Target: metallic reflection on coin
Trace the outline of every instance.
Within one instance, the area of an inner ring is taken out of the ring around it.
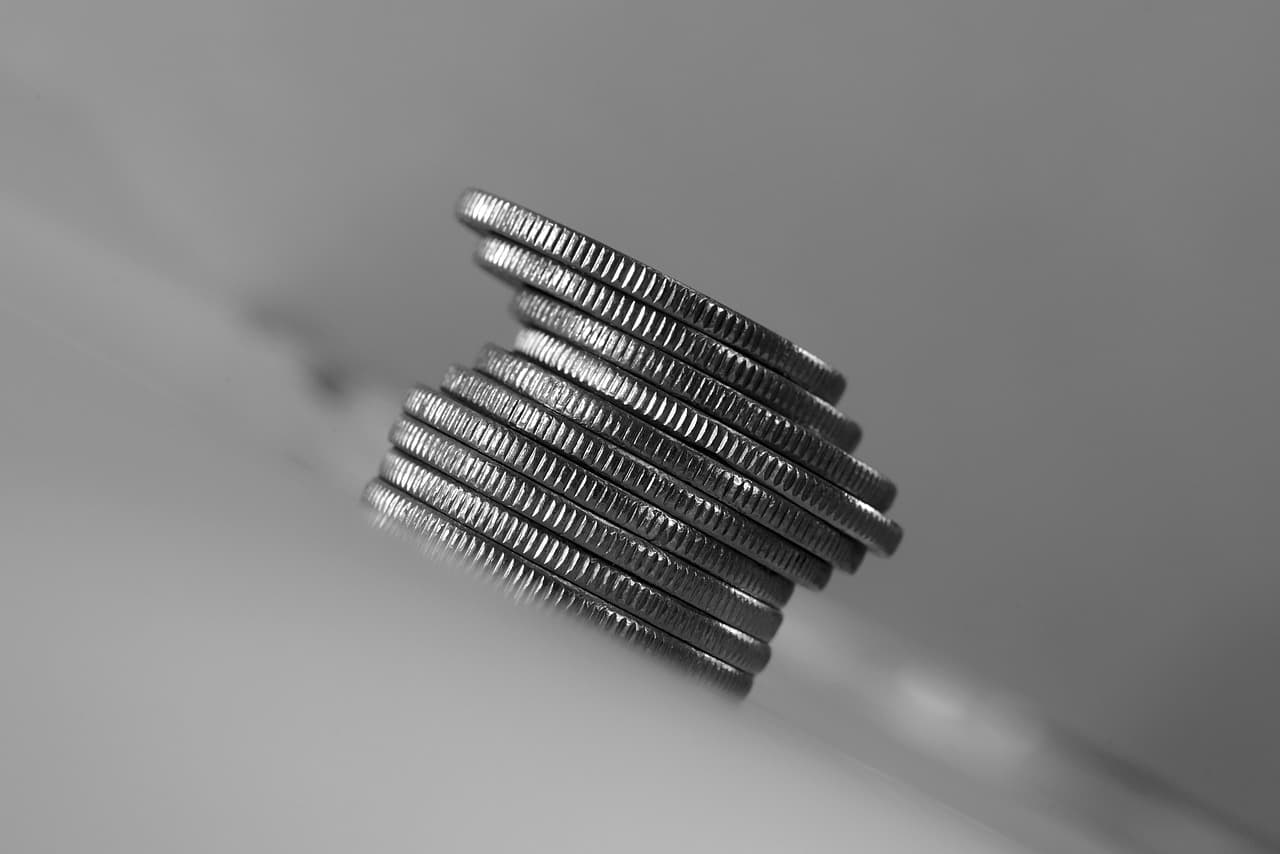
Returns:
[[[861,559],[861,545],[832,525],[752,476],[752,472],[734,464],[738,459],[747,464],[759,461],[744,457],[742,445],[731,446],[728,450],[736,452],[730,461],[720,460],[628,411],[590,389],[583,388],[552,367],[538,364],[526,356],[487,346],[477,361],[478,369],[596,432],[689,484],[721,500],[817,556],[844,567]],[[812,577],[794,576],[797,583],[820,590],[829,578],[829,568]],[[624,375],[616,374],[601,381],[602,389],[613,379],[625,381]],[[517,338],[537,331],[526,329]]]
[[[670,394],[698,407],[704,414],[766,446],[813,473],[856,496],[880,511],[889,507],[897,489],[879,473],[812,431],[808,426],[773,411],[693,367],[669,357],[641,341],[535,291],[524,289],[516,295],[512,308],[517,319],[555,339],[588,351],[590,361],[603,360],[642,378],[663,394]],[[637,395],[647,384],[636,384],[630,393]],[[526,333],[526,341],[536,337]]]
[[[404,411],[413,418],[558,491],[563,496],[709,572],[750,601],[778,614],[793,590],[792,584],[704,531],[642,499],[647,490],[630,491],[517,432],[496,420],[431,390],[419,387],[411,391],[404,404]],[[679,486],[637,460],[625,458],[619,453],[602,464],[597,456],[592,458],[595,469],[611,469],[617,482],[633,484],[651,480],[679,491]],[[690,499],[695,508],[704,506]],[[743,545],[750,552],[751,542]]]
[[[844,376],[800,346],[661,272],[546,217],[481,190],[467,190],[456,207],[460,221],[483,235],[476,255],[480,266],[518,287],[512,310],[522,325],[513,353],[488,344],[472,369],[449,368],[440,389],[413,388],[388,436],[392,447],[363,497],[379,526],[417,540],[430,554],[461,559],[522,601],[541,603],[572,614],[733,695],[743,696],[764,666],[794,584],[822,590],[835,567],[856,570],[867,551],[891,555],[901,540],[901,528],[885,514],[897,493],[892,481],[850,454],[861,438],[860,426],[834,406],[845,386]]]
[[[550,219],[485,191],[472,189],[465,192],[455,207],[460,221],[479,232],[499,234],[562,263],[590,277],[631,294],[639,300],[700,329],[724,343],[768,365],[825,400],[837,403],[847,383],[842,375],[819,358],[761,324],[641,262]]]
[[[624,331],[743,393],[820,434],[847,452],[853,450],[861,436],[860,427],[840,410],[770,368],[699,331],[615,289],[576,273],[560,264],[500,237],[483,238],[476,254],[477,264],[512,283],[530,287],[583,311],[612,328]]]
[[[714,577],[558,495],[553,484],[544,485],[511,471],[470,448],[405,416],[392,427],[391,438],[393,447],[609,563],[703,611],[710,616],[767,642],[780,622],[780,612],[746,596]]]
[[[769,656],[767,645],[716,620],[578,547],[573,541],[524,520],[515,513],[439,472],[393,450],[386,455],[378,475],[387,483],[543,569],[734,666],[753,673],[763,668]]]
[[[406,536],[420,545],[427,556],[434,559],[451,558],[485,573],[518,601],[547,606],[579,618],[615,637],[646,650],[695,677],[732,695],[745,696],[750,690],[752,677],[635,618],[628,613],[559,579],[436,512],[380,480],[373,480],[365,489],[363,500],[372,512],[375,525]]]
[[[773,508],[767,506],[760,515],[767,520],[763,524],[712,496],[721,484],[711,484],[710,490],[670,473],[575,422],[554,409],[531,397],[527,397],[492,376],[454,366],[447,371],[441,387],[445,392],[498,417],[532,437],[609,477],[613,482],[647,498],[758,561],[791,584],[790,579],[805,578],[818,586],[830,578],[831,566],[812,553],[768,527]],[[750,492],[745,479],[721,469],[730,486]],[[488,349],[479,362],[488,364]],[[827,542],[814,537],[819,548]]]

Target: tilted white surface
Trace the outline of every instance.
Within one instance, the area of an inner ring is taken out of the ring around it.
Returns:
[[[196,308],[168,290],[173,302],[123,336],[129,313],[159,309],[165,288],[140,273],[7,210],[2,236],[7,274],[17,283],[0,315],[2,508],[5,524],[0,594],[0,663],[7,707],[0,733],[0,846],[6,850],[113,851],[590,850],[838,850],[986,852],[1022,849],[811,736],[756,700],[731,706],[619,649],[581,639],[574,628],[513,607],[461,576],[426,565],[401,543],[368,531],[351,495],[333,488],[330,476],[306,471],[201,400],[225,382],[223,407],[276,398],[269,358],[243,345],[241,369],[207,359],[235,337],[214,308]],[[261,440],[273,421],[259,412]]]

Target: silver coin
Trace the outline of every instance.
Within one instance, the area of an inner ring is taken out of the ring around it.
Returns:
[[[861,559],[865,546],[771,488],[762,485],[749,474],[724,463],[646,421],[617,407],[596,393],[576,386],[572,381],[526,357],[488,345],[477,361],[477,369],[631,452],[696,489],[714,497],[823,560],[848,568]],[[816,579],[793,578],[807,587]]]
[[[478,264],[513,284],[529,286],[583,311],[598,320],[635,337],[702,372],[821,435],[842,451],[852,451],[861,437],[860,427],[840,410],[765,365],[614,288],[584,276],[544,256],[495,235],[481,239],[476,254]]]
[[[880,511],[888,508],[896,494],[896,487],[877,471],[801,425],[729,387],[696,368],[670,356],[640,340],[542,293],[526,288],[517,292],[511,308],[518,320],[588,352],[592,356],[609,362],[651,383],[652,393],[663,399],[669,393],[697,407],[713,419],[758,442]],[[647,383],[637,381],[635,388],[646,387]]]
[[[408,537],[431,558],[447,560],[475,568],[519,601],[546,607],[574,616],[615,638],[642,649],[691,676],[740,698],[751,690],[752,676],[707,654],[554,575],[455,522],[376,478],[366,488],[362,498],[373,514],[373,521],[382,529]]]
[[[823,399],[835,404],[845,388],[845,378],[822,360],[777,333],[665,274],[563,225],[495,195],[476,189],[466,190],[456,206],[460,221],[481,233],[496,233],[552,258],[581,273],[612,286],[700,330],[772,368]]]
[[[812,514],[881,554],[891,554],[902,537],[898,526],[874,508],[729,427],[581,349],[540,330],[524,328],[517,335],[514,350],[615,405],[618,409],[661,429],[685,443],[709,455],[743,475],[789,499]]]
[[[761,577],[748,576],[759,583],[755,587],[739,584],[740,589],[773,604],[782,605],[790,595],[794,579],[819,590],[830,579],[831,567],[816,555],[709,494],[633,454],[564,415],[492,377],[456,365],[448,370],[441,387],[447,394],[542,443],[711,536],[770,571]],[[728,493],[740,479],[728,473],[724,478]],[[770,518],[770,512],[759,512],[759,516]]]
[[[771,636],[782,619],[780,609],[793,589],[793,584],[662,509],[488,416],[432,390],[416,388],[407,395],[403,411],[413,418],[556,492],[569,500],[717,577],[742,600],[738,606],[755,613],[749,621]],[[738,627],[766,640],[766,636],[742,625]],[[761,590],[764,596],[753,595],[750,590]]]
[[[405,415],[399,418],[390,432],[391,445],[420,462],[634,576],[678,598],[714,618],[765,643],[772,638],[780,622],[781,613],[741,593],[724,582],[556,494],[555,485],[544,479],[537,483],[514,472],[472,448]]]
[[[569,540],[532,523],[501,504],[394,449],[385,456],[378,475],[394,487],[548,571],[717,658],[748,673],[756,674],[768,663],[769,645],[725,624],[586,551]]]

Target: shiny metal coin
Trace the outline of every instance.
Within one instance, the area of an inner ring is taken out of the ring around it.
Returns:
[[[454,365],[446,374],[441,389],[451,396],[542,443],[711,536],[772,572],[748,576],[755,586],[738,583],[739,589],[773,604],[782,605],[790,595],[795,578],[816,589],[825,585],[831,574],[831,566],[809,551],[732,507],[624,449],[568,417],[492,377]],[[726,491],[741,479],[725,473]]]
[[[769,662],[769,645],[715,619],[612,564],[598,559],[571,541],[529,522],[516,512],[394,449],[386,454],[378,475],[386,482],[463,525],[580,588],[677,637],[732,666],[755,675]]]
[[[596,392],[581,388],[569,379],[527,357],[489,346],[483,349],[476,368],[638,456],[689,485],[716,498],[820,558],[845,567],[856,564],[866,547],[773,489],[758,482],[750,473],[725,463],[606,400]],[[797,582],[811,587],[816,579],[794,578]]]
[[[657,270],[546,217],[487,192],[472,188],[464,193],[457,204],[457,215],[464,224],[482,233],[496,233],[554,259],[583,274],[614,287],[698,329],[770,367],[828,402],[837,402],[846,385],[842,375],[819,358],[762,325]]]
[[[524,328],[518,333],[514,350],[608,401],[618,409],[663,430],[691,448],[695,448],[770,489],[881,554],[891,554],[902,536],[897,525],[871,506],[717,420],[713,419],[649,384],[571,344],[537,329]]]
[[[577,273],[555,261],[496,235],[483,238],[475,254],[479,265],[517,286],[526,285],[579,309],[599,321],[639,339],[712,378],[825,438],[842,451],[852,451],[862,435],[859,426],[837,408],[757,361],[662,312],[644,304],[614,288]],[[668,376],[676,372],[668,366],[660,370]]]
[[[764,446],[880,511],[888,508],[896,494],[896,487],[877,471],[796,422],[716,380],[700,370],[666,354],[644,342],[542,293],[526,288],[517,292],[511,307],[518,320],[543,331],[647,381],[632,383],[631,396],[663,398],[670,394],[701,409],[705,414]],[[655,408],[667,409],[660,403]]]
[[[561,485],[543,476],[536,482],[513,471],[472,448],[404,414],[393,426],[389,435],[392,445],[415,459],[613,565],[662,590],[722,622],[764,642],[770,641],[782,619],[779,611],[749,597],[710,574],[670,554],[557,494]]]
[[[409,391],[403,407],[406,414],[551,489],[567,499],[659,547],[711,573],[743,598],[743,607],[762,610],[757,619],[761,626],[774,625],[781,619],[780,607],[787,601],[795,585],[704,532],[529,437],[467,405],[421,386]],[[649,468],[634,460],[634,469]]]
[[[372,510],[374,522],[381,528],[410,538],[432,559],[445,559],[475,568],[517,600],[548,607],[583,620],[611,636],[642,649],[695,678],[740,698],[748,694],[753,677],[638,619],[628,613],[536,566],[531,562],[481,536],[376,478],[366,487],[362,500]]]

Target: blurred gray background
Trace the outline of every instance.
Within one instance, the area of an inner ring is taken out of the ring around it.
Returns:
[[[900,556],[833,583],[830,597],[1226,811],[1279,835],[1280,576],[1270,535],[1277,513],[1280,339],[1280,3],[1039,3],[897,0],[857,3],[558,3],[22,2],[0,2],[0,188],[8,198],[71,223],[299,340],[333,370],[397,384],[436,380],[450,362],[470,362],[482,341],[510,339],[505,289],[471,266],[471,239],[452,220],[451,205],[464,185],[478,184],[589,231],[760,318],[847,370],[846,408],[864,423],[863,455],[898,479],[907,538]]]

